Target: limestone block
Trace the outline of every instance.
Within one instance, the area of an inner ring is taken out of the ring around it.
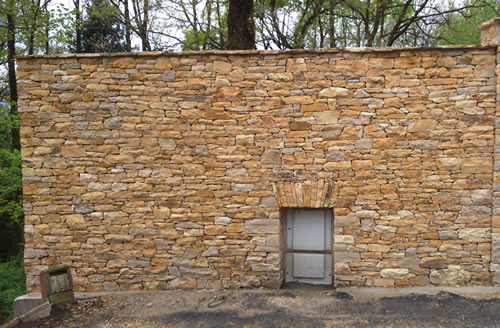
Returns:
[[[167,71],[162,74],[161,80],[165,82],[171,82],[175,81],[176,77],[176,72],[171,70],[169,71]]]
[[[470,282],[472,275],[470,272],[464,270],[458,269],[441,269],[439,270],[435,270],[431,271],[430,275],[430,279],[431,283],[435,285],[446,286],[461,286],[466,285]]]
[[[135,68],[135,66],[136,64],[134,59],[129,57],[119,57],[114,60],[112,65],[116,68]]]
[[[170,218],[171,212],[170,208],[166,207],[156,207],[154,208],[153,209],[153,214],[156,220],[167,220]]]
[[[440,257],[423,257],[421,260],[420,265],[421,267],[426,268],[438,269],[439,268],[445,268],[447,265],[446,261],[444,260]]]
[[[77,157],[75,158],[81,157],[85,157],[86,155],[86,150],[79,146],[65,146],[61,148],[61,155],[64,157]]]
[[[439,158],[438,161],[438,168],[444,170],[460,170],[462,166],[463,159],[461,158],[445,157],[447,158]]]
[[[328,98],[343,97],[347,97],[349,94],[349,90],[345,88],[332,87],[330,88],[326,88],[322,90],[318,93],[318,97],[321,98]]]
[[[350,252],[338,251],[334,251],[334,259],[336,263],[339,262],[348,262],[359,261],[361,260],[359,252]]]
[[[407,268],[385,268],[387,269],[383,269],[379,272],[382,278],[396,279],[403,279],[407,278],[409,271]]]
[[[24,251],[24,258],[27,259],[36,259],[41,258],[49,256],[48,255],[47,251],[41,249],[25,248]]]
[[[463,173],[491,173],[492,171],[492,162],[491,158],[484,158],[482,159],[466,159],[462,162],[461,169]]]
[[[490,229],[488,228],[466,228],[459,230],[458,235],[459,239],[465,240],[471,242],[480,242],[490,238]]]
[[[361,210],[356,212],[356,216],[362,219],[377,219],[381,216],[375,211],[371,210]]]
[[[281,164],[281,151],[278,150],[268,149],[263,152],[261,159],[261,162],[264,164],[278,165]]]
[[[252,271],[259,272],[276,272],[280,271],[280,266],[278,265],[267,263],[251,263],[251,265]]]
[[[422,120],[417,120],[411,123],[408,128],[408,132],[425,132],[433,130],[437,124],[438,123],[434,120],[430,119],[420,119]]]
[[[356,227],[360,226],[360,221],[359,217],[355,216],[335,216],[334,221],[334,225],[337,227]]]
[[[213,62],[213,71],[220,73],[226,73],[231,71],[232,69],[232,64],[227,62],[219,61],[217,61],[217,60]]]
[[[276,219],[252,219],[250,220],[246,220],[245,223],[245,232],[250,233],[279,233],[280,229],[280,221]]]
[[[204,175],[206,171],[205,167],[201,164],[184,164],[183,167],[184,175],[187,176],[197,176]]]
[[[215,100],[218,101],[232,101],[240,99],[242,96],[242,92],[241,88],[237,87],[220,87],[217,92],[215,96]]]
[[[85,221],[82,215],[78,214],[75,214],[71,215],[66,215],[62,216],[63,219],[66,223],[70,229],[78,230],[85,229],[86,227]]]
[[[104,123],[104,128],[109,129],[120,129],[122,125],[123,118],[118,116],[116,116],[105,120]]]
[[[439,239],[442,240],[456,240],[458,237],[458,232],[456,231],[438,231]]]
[[[340,117],[340,111],[333,110],[335,111],[324,111],[318,112],[314,114],[315,118],[315,123],[318,124],[333,124],[338,122],[338,118]]]

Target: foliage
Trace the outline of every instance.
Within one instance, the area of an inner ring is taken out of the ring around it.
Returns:
[[[23,226],[22,190],[21,173],[21,157],[20,152],[16,149],[12,150],[3,148],[5,149],[0,149],[0,217],[3,221],[9,219],[14,222],[19,226]]]
[[[438,30],[440,40],[440,44],[447,45],[460,45],[481,44],[481,31],[476,27],[490,19],[500,16],[500,3],[496,0],[478,1],[480,0],[470,0],[466,2],[472,7],[458,13],[456,13],[449,15],[447,24],[441,26]]]
[[[19,258],[5,263],[0,263],[0,324],[9,320],[12,318],[13,302],[17,297],[26,293],[25,277],[24,268],[22,262],[22,257],[17,257]]]
[[[11,134],[13,127],[19,127],[18,117],[13,115],[9,114],[9,106],[5,102],[0,104],[0,259],[13,255],[19,249],[19,244],[22,240],[23,218],[22,195],[21,154],[17,149],[12,149]]]
[[[0,257],[7,257],[13,255],[19,248],[19,244],[22,240],[23,221],[22,190],[21,165],[21,156],[19,151],[4,148],[0,150],[0,242]]]
[[[118,12],[116,8],[112,6],[108,0],[92,0],[86,8],[87,16],[84,20],[82,25],[82,51],[88,53],[111,52],[120,52],[125,51],[124,36],[124,30],[118,17]]]
[[[19,120],[17,115],[11,115],[9,112],[9,106],[6,102],[4,103],[0,102],[0,149],[5,148],[9,149],[12,145],[11,144],[11,136],[12,128],[19,127]]]

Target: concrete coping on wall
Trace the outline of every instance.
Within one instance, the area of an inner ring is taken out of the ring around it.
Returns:
[[[301,49],[273,50],[215,50],[193,51],[183,51],[179,52],[171,51],[126,52],[118,53],[82,53],[60,54],[18,56],[17,59],[32,59],[41,58],[45,59],[60,58],[77,58],[116,57],[147,57],[170,56],[197,56],[220,55],[236,55],[240,56],[263,55],[279,55],[302,54],[328,54],[344,52],[345,53],[369,53],[392,52],[434,51],[470,50],[496,48],[496,46],[489,44],[484,45],[458,45],[444,46],[422,47],[403,47],[399,48],[385,47],[372,47],[360,48],[356,47],[348,48]]]

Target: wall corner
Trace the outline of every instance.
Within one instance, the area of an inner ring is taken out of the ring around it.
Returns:
[[[481,45],[485,46],[492,45],[500,45],[500,18],[493,18],[482,24],[478,26],[478,29],[481,30]]]
[[[493,285],[500,285],[500,79],[498,78],[500,75],[500,45],[496,51],[496,67],[495,71],[496,83],[496,95],[495,128],[494,156],[493,175],[492,212],[491,235],[491,259],[490,270]],[[483,25],[491,21],[496,21],[496,25],[498,32],[500,32],[500,20],[499,18],[484,23]],[[499,33],[495,37],[500,38],[500,33]]]

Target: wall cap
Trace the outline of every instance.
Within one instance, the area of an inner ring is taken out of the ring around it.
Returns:
[[[444,46],[422,47],[402,47],[398,48],[384,47],[370,47],[360,48],[356,47],[348,48],[334,48],[312,49],[298,49],[276,50],[215,50],[193,51],[184,51],[180,52],[170,51],[129,52],[115,53],[82,53],[38,55],[18,56],[18,60],[34,59],[73,58],[97,58],[101,57],[105,58],[120,57],[149,57],[170,56],[174,57],[187,56],[232,55],[276,55],[299,54],[321,54],[338,53],[342,52],[346,53],[368,53],[391,52],[431,51],[464,50],[487,49],[493,46],[489,44],[487,45],[456,45]]]

